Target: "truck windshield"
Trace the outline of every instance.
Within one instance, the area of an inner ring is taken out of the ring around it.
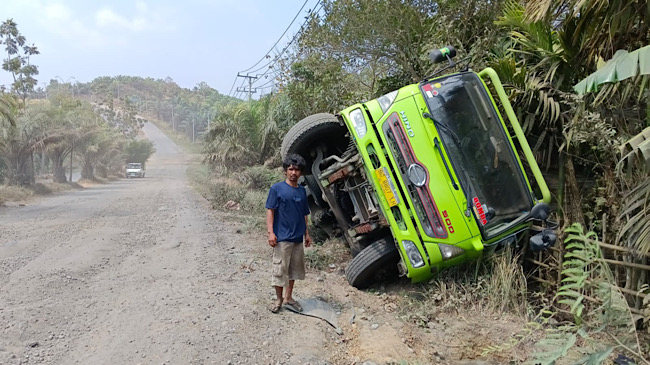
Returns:
[[[129,169],[139,169],[141,168],[141,164],[139,163],[129,163],[126,168]]]
[[[441,140],[466,196],[470,200],[472,211],[485,239],[495,237],[527,217],[533,202],[523,175],[501,122],[481,81],[475,73],[461,73],[423,83],[420,87]]]

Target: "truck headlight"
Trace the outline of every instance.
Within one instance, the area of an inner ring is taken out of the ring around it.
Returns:
[[[398,94],[398,90],[394,91],[384,95],[377,99],[378,103],[379,103],[381,108],[384,113],[388,110],[396,98],[397,94]]]
[[[419,251],[413,241],[404,240],[402,243],[404,247],[412,267],[417,268],[424,266],[424,261]]]
[[[442,256],[443,260],[448,260],[461,255],[465,253],[463,249],[456,246],[438,243]]]
[[[361,110],[362,109],[357,108],[350,112],[350,117],[352,121],[353,126],[359,138],[364,137],[367,131],[366,121]]]

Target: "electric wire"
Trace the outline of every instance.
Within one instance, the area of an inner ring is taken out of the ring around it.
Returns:
[[[271,71],[273,66],[277,63],[282,55],[286,52],[293,42],[297,39],[300,34],[304,29],[306,22],[305,22],[294,36],[289,42],[275,58],[266,65],[262,67],[252,71],[253,72],[259,71],[268,65],[271,64],[263,74],[257,76],[257,80]],[[316,6],[320,4],[320,8],[313,13],[316,14],[323,8],[324,4],[321,4],[322,0],[319,0]],[[253,84],[254,85],[256,81],[254,81]]]
[[[236,91],[236,95],[232,95],[232,92],[236,84],[237,79],[242,76],[238,74],[244,72],[253,73],[266,68],[268,69],[262,74],[256,76],[256,80],[250,86],[254,85],[257,80],[271,72],[272,68],[279,60],[282,55],[287,51],[290,46],[298,37],[305,28],[307,21],[303,22],[300,28],[289,42],[281,51],[278,55],[264,65],[254,70],[249,71],[257,65],[263,60],[266,59],[293,24],[302,11],[309,0],[306,0],[292,21],[280,37],[262,59],[261,59],[252,66],[245,70],[238,72],[228,94],[236,97],[241,93]],[[324,6],[322,0],[318,0],[314,8],[320,7],[311,14],[317,14]],[[244,82],[242,82],[243,87]]]
[[[273,60],[269,61],[268,63],[261,67],[254,70],[250,71],[251,73],[259,71],[265,68],[269,65],[277,63],[281,56],[299,36],[305,28],[307,22],[305,21],[300,28],[285,47],[282,50],[279,54],[275,56]],[[314,9],[320,5],[319,9],[314,11],[313,14],[317,14],[323,8],[324,4],[321,4],[322,0],[319,0],[315,5]],[[270,69],[273,65],[269,66]]]
[[[246,72],[250,70],[256,66],[265,59],[274,48],[282,39],[286,33],[290,28],[293,24],[302,11],[309,0],[305,0],[305,1],[298,12],[296,14],[291,22],[279,38],[274,44],[268,52],[258,61],[252,66],[245,70],[239,71],[242,72]]]

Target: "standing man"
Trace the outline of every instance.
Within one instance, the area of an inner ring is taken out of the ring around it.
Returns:
[[[275,288],[276,294],[276,300],[270,309],[274,314],[279,311],[283,303],[300,312],[302,311],[301,305],[293,299],[292,293],[295,280],[303,280],[305,276],[304,254],[303,241],[305,247],[309,247],[312,240],[307,231],[309,208],[305,189],[298,185],[298,181],[306,164],[304,159],[299,154],[290,154],[283,160],[283,167],[286,177],[285,181],[274,184],[270,189],[266,204],[267,213],[266,218],[269,245],[273,247],[272,284]],[[283,288],[287,289],[283,296]]]

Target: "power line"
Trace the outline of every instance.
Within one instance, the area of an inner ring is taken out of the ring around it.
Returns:
[[[304,29],[307,22],[304,22],[296,33],[289,42],[275,58],[267,63],[267,64],[255,70],[250,72],[256,72],[264,69],[267,65],[269,69],[278,61],[280,57],[298,37]],[[324,4],[321,4],[322,0],[319,0],[314,7],[314,9],[320,5],[319,9],[313,11],[313,14],[317,14],[323,8]]]
[[[274,84],[275,82],[274,78],[271,78],[269,81],[261,85],[257,86],[256,87],[256,88],[261,89],[266,87],[267,85]]]
[[[287,27],[280,37],[274,44],[268,52],[257,62],[252,66],[245,70],[239,71],[241,72],[245,72],[250,70],[256,66],[265,59],[269,56],[269,54],[282,39],[286,33],[290,28],[293,24],[302,11],[309,0],[305,0],[305,1],[300,9],[294,17],[290,24]]]
[[[240,93],[239,89],[243,87],[245,83],[245,81],[247,80],[243,79],[241,85],[236,89],[236,93],[232,96],[239,98]],[[236,78],[235,80],[237,80]]]
[[[256,66],[265,59],[269,57],[269,55],[284,36],[293,24],[302,11],[309,0],[305,0],[302,6],[296,15],[280,37],[275,43],[269,51],[257,62],[252,66],[245,70],[238,72],[229,92],[229,95],[231,95],[237,80],[240,77],[248,77],[250,74],[261,70],[268,66],[269,68],[262,76],[267,74],[272,66],[278,61],[280,56],[284,53],[302,31],[304,28],[306,22],[302,24],[300,28],[296,34],[291,40],[275,58],[259,68],[250,72],[245,76],[239,74],[250,70]],[[314,9],[320,5],[322,6],[314,13],[319,12],[323,5],[321,4],[322,0],[318,0],[318,1],[314,7]],[[256,77],[259,78],[260,74]]]
[[[235,78],[232,85],[230,90],[228,94],[229,95],[233,94],[232,93],[232,91],[236,83],[238,77],[235,77]]]
[[[298,31],[289,42],[273,60],[268,62],[266,65],[252,71],[253,72],[259,71],[268,65],[267,70],[262,74],[257,76],[258,81],[262,76],[264,76],[270,72],[275,64],[279,61],[280,57],[286,52],[291,45],[298,37],[305,28],[306,23],[307,22],[303,23]],[[323,8],[324,4],[320,4],[323,0],[319,0],[315,7],[321,5],[319,9],[314,11],[313,13],[316,14]]]

